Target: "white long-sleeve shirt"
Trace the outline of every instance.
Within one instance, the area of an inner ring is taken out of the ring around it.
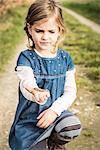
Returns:
[[[51,106],[50,109],[51,109],[57,113],[59,115],[65,110],[71,106],[74,101],[76,97],[76,90],[75,75],[75,69],[72,69],[74,70],[68,71],[66,73],[66,78],[65,82],[64,91],[63,95],[56,100]],[[34,101],[34,98],[32,94],[25,89],[25,86],[28,86],[32,88],[38,88],[38,86],[36,82],[36,79],[34,77],[33,71],[31,67],[25,66],[19,66],[15,69],[17,70],[17,74],[19,78],[20,82],[20,88],[22,93],[25,98],[31,101]]]
[[[74,101],[76,97],[76,90],[77,92],[76,88],[75,75],[75,67],[74,69],[66,72],[66,78],[65,82],[64,91],[63,95],[56,100],[51,106],[50,109],[51,109],[57,113],[59,115],[65,110],[69,108],[72,104]],[[25,87],[27,87],[27,86],[31,88],[38,88],[38,86],[36,82],[32,68],[27,66],[17,66],[16,70],[20,81],[20,88],[22,93],[25,98],[31,101],[34,101],[35,103],[34,97],[31,93],[26,90]],[[35,52],[42,57],[46,57],[41,54],[35,49]]]

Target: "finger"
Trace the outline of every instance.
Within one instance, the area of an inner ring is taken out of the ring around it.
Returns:
[[[38,87],[38,91],[43,92],[46,90],[39,88]]]
[[[38,121],[37,126],[39,126],[39,127],[43,125],[45,120],[43,119],[45,118],[42,118]]]
[[[47,122],[45,121],[43,122],[38,126],[42,128],[47,128],[49,126]]]
[[[46,121],[44,122],[43,123],[40,127],[43,128],[47,128],[49,126],[53,124],[51,123]]]
[[[47,124],[42,128],[46,128],[51,125]]]
[[[46,91],[42,93],[40,93],[44,96],[45,100],[49,97],[50,97],[50,93],[49,92],[45,90]]]
[[[37,102],[38,100],[38,103],[40,99],[39,98],[39,93],[35,93],[35,95],[34,95],[36,99]]]
[[[46,92],[47,97],[50,97],[50,93],[47,89],[47,94]]]
[[[47,101],[48,97],[46,94],[44,97],[45,101]]]
[[[39,119],[44,115],[45,111],[44,110],[41,114],[40,112],[40,115],[36,118]]]
[[[32,93],[32,89],[33,90],[30,86],[25,85],[24,87],[28,92]]]
[[[38,126],[41,128],[46,128],[50,125],[47,124],[45,125]]]
[[[41,103],[45,101],[44,94],[39,92],[37,93],[35,93],[36,100]]]
[[[48,99],[50,96],[50,94],[47,93],[46,96]]]
[[[47,101],[48,98],[47,95],[42,96],[44,97],[44,101]]]
[[[45,98],[43,94],[40,94],[40,97],[41,103],[45,101]]]

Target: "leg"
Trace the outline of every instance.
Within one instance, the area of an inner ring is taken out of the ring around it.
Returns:
[[[63,118],[60,119],[57,123],[51,135],[48,140],[48,144],[49,150],[57,150],[62,149],[64,150],[64,146],[63,145],[69,142],[80,134],[81,130],[81,124],[79,120],[76,116],[72,115],[73,116],[67,116]]]

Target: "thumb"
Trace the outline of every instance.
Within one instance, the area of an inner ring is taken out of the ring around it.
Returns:
[[[26,85],[24,85],[24,87],[28,92],[32,93],[32,89],[33,90],[30,86]]]

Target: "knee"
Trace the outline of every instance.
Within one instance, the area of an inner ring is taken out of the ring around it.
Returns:
[[[58,131],[60,135],[66,138],[72,139],[80,135],[82,127],[81,129],[81,123],[79,119],[75,116],[69,116],[71,117],[67,117],[59,123],[56,127],[56,131]]]
[[[67,126],[65,129],[65,136],[67,136],[72,139],[79,136],[81,132],[82,129],[80,120],[75,116],[73,116],[73,120],[71,124],[69,125],[71,126]],[[67,133],[66,131],[67,128]]]

